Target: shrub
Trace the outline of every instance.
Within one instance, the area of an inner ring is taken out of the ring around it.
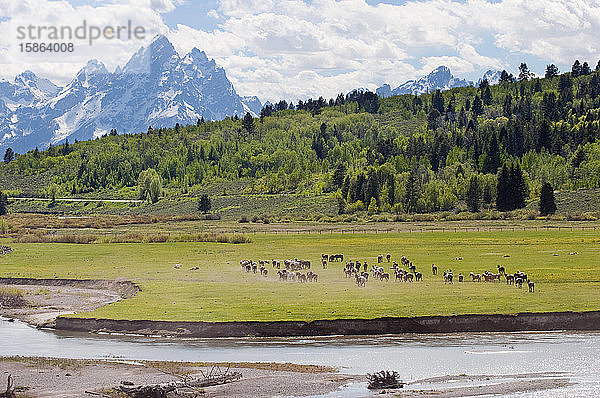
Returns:
[[[5,287],[0,287],[0,308],[15,308],[25,306],[26,302],[23,297],[23,294],[21,290],[15,288]]]

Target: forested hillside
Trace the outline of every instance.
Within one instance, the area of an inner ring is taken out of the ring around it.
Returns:
[[[291,105],[284,101],[263,109],[260,118],[230,118],[220,121],[199,120],[197,124],[166,129],[152,129],[133,135],[120,135],[116,133],[91,141],[71,143],[18,155],[7,154],[0,170],[1,188],[13,195],[78,196],[110,192],[112,196],[135,197],[157,201],[163,196],[195,195],[207,184],[242,182],[243,193],[290,193],[311,196],[326,194],[337,199],[339,213],[366,212],[430,212],[442,210],[495,208],[507,211],[525,206],[527,200],[537,198],[545,181],[558,191],[600,187],[600,72],[576,61],[571,72],[562,74],[552,65],[548,66],[545,78],[533,78],[523,63],[516,79],[504,72],[500,84],[491,87],[485,80],[479,87],[467,87],[417,96],[405,95],[381,99],[370,93],[356,92],[329,100],[321,98]]]

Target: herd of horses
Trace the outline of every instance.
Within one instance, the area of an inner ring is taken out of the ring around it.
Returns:
[[[395,281],[406,282],[410,283],[423,281],[423,273],[418,271],[415,265],[406,256],[401,256],[398,262],[392,260],[391,256],[388,252],[386,255],[380,254],[375,258],[377,262],[370,265],[365,261],[352,260],[346,261],[343,271],[345,277],[353,279],[358,287],[365,287],[369,280],[390,281],[392,274]],[[296,258],[285,260],[261,260],[257,262],[250,260],[241,260],[240,264],[243,270],[249,273],[258,273],[262,276],[267,277],[268,273],[267,265],[271,264],[276,271],[280,281],[296,281],[301,283],[310,282],[318,282],[318,275],[310,270],[312,263],[308,260],[300,260]],[[507,273],[504,266],[498,264],[496,272],[485,271],[481,273],[470,272],[469,276],[472,282],[501,282],[503,277],[507,284],[522,288],[523,284],[527,284],[529,292],[535,292],[535,283],[529,279],[527,274],[518,270],[513,273]],[[321,265],[325,270],[330,262],[344,262],[344,254],[321,254]],[[443,272],[443,278],[444,284],[453,284],[455,279],[453,271],[450,269]],[[468,279],[460,272],[456,278],[460,284]],[[431,268],[433,277],[438,274],[438,266],[433,263]],[[391,264],[388,268],[384,267],[383,263]]]
[[[267,265],[271,264],[273,269],[276,269],[280,281],[296,281],[300,283],[313,282],[318,282],[318,275],[311,271],[304,273],[300,271],[306,270],[310,270],[311,264],[310,260],[300,260],[296,258],[281,261],[277,260],[260,260],[257,262],[250,260],[244,259],[240,261],[241,268],[247,273],[260,273],[261,276],[268,277],[268,272]]]

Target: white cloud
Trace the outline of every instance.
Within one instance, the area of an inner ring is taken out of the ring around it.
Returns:
[[[177,3],[172,1],[138,0],[103,3],[99,6],[83,5],[75,7],[64,1],[32,0],[0,0],[0,16],[8,18],[0,23],[0,37],[4,38],[0,46],[0,73],[2,77],[12,80],[15,75],[29,69],[60,84],[67,84],[89,59],[98,58],[112,71],[118,64],[123,65],[139,47],[147,43],[158,33],[165,33],[169,31],[159,14]],[[143,40],[133,36],[129,37],[126,30],[121,30],[121,40],[100,38],[89,45],[89,41],[66,37],[62,40],[51,40],[46,33],[50,27],[69,27],[73,30],[83,25],[84,21],[88,29],[92,26],[103,28],[109,26],[116,28],[120,26],[127,26],[130,20],[133,28],[140,26],[144,28]],[[40,41],[29,39],[29,25],[36,26],[32,31],[37,38],[37,27],[45,27],[41,32],[45,43],[64,43],[73,42],[74,52],[21,52],[21,44]],[[19,40],[19,27],[24,27],[25,37]]]
[[[218,12],[214,9],[211,10],[207,12],[207,16],[208,16],[215,19],[220,19],[221,17]]]
[[[243,95],[258,95],[262,100],[295,99],[321,95],[331,97],[356,87],[375,88],[384,83],[395,85],[427,73],[441,64],[449,66],[457,77],[468,73],[472,78],[490,68],[515,70],[517,66],[507,64],[510,57],[557,63],[563,70],[577,58],[595,63],[600,45],[600,0],[540,0],[536,1],[506,0],[492,2],[484,0],[410,0],[401,5],[384,4],[370,5],[364,0],[220,0],[206,15],[219,24],[215,30],[196,29],[178,24],[168,35],[181,54],[197,46],[223,66],[238,92]],[[162,20],[162,13],[174,11],[183,0],[109,0],[94,6],[74,7],[63,1],[35,0],[0,0],[0,17],[10,17],[10,21],[0,22],[0,34],[10,39],[0,44],[0,72],[6,78],[28,68],[54,78],[69,78],[90,58],[99,58],[111,68],[124,63],[135,50],[147,42],[103,43],[90,47],[81,47],[75,55],[29,59],[14,51],[14,30],[17,23],[73,23],[85,18],[96,23],[115,23],[129,19],[154,29],[148,40],[156,33],[169,31]]]

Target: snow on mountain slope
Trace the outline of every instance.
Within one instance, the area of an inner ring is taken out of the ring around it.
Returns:
[[[437,89],[446,90],[458,87],[464,87],[473,85],[472,82],[462,79],[455,78],[448,67],[444,66],[440,66],[428,75],[417,80],[410,80],[392,90],[390,86],[387,84],[377,89],[376,93],[381,96],[384,97],[395,95],[410,94],[416,95],[434,91]]]

